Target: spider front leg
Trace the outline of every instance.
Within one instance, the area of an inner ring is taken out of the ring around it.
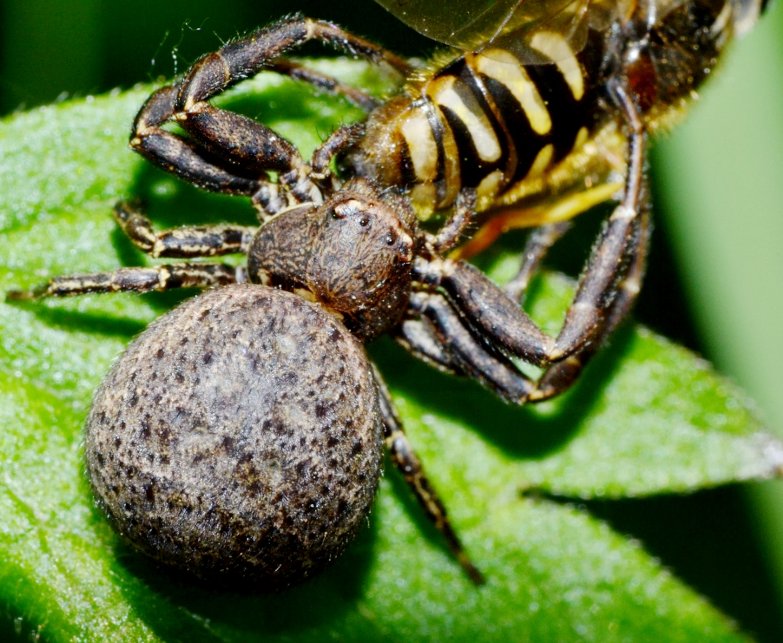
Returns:
[[[647,253],[646,246],[650,238],[645,229],[645,220],[648,215],[647,191],[644,167],[645,134],[641,130],[629,138],[629,168],[625,196],[606,222],[588,260],[577,287],[576,293],[556,342],[556,346],[550,355],[550,361],[557,361],[575,353],[605,334],[605,330],[612,317],[611,312],[619,292],[619,288],[637,257],[645,257]]]
[[[154,92],[141,108],[134,122],[130,143],[131,147],[154,164],[201,188],[216,192],[252,196],[261,209],[272,215],[291,204],[280,192],[277,185],[268,180],[268,172],[273,171],[289,174],[304,166],[301,156],[293,145],[270,129],[251,119],[203,104],[192,115],[178,111],[177,106],[180,84],[174,84]],[[162,128],[171,119],[191,123],[194,136],[187,139]]]
[[[274,185],[263,179],[270,172],[280,173],[281,181],[298,202],[310,201],[318,203],[322,200],[319,188],[311,179],[308,169],[292,144],[255,120],[213,106],[207,101],[237,83],[268,68],[308,82],[319,88],[343,95],[363,107],[372,107],[376,103],[370,97],[327,76],[278,58],[285,53],[313,39],[376,62],[384,62],[403,73],[411,70],[407,62],[382,48],[326,22],[294,17],[226,45],[196,62],[182,80],[153,94],[137,116],[130,145],[151,161],[201,187],[215,191],[256,195],[256,201],[266,213],[275,214],[291,203],[280,197]],[[186,140],[162,129],[168,121],[177,121],[192,137]]]
[[[635,236],[630,268],[617,283],[610,303],[602,312],[600,323],[589,341],[578,345],[566,356],[556,361],[551,357],[557,350],[556,339],[543,333],[514,300],[473,266],[461,261],[417,259],[413,276],[421,285],[423,291],[411,293],[409,316],[396,330],[397,340],[414,355],[446,371],[473,377],[510,403],[519,404],[546,399],[567,390],[604,340],[626,315],[635,299],[643,272],[649,235],[648,217],[646,211],[640,216],[641,232]],[[537,381],[521,371],[510,359],[515,357],[545,369]]]
[[[158,90],[149,97],[136,116],[129,146],[153,163],[165,170],[197,186],[212,191],[233,194],[253,195],[259,188],[259,181],[239,175],[204,158],[195,145],[175,134],[165,130],[161,127],[174,116],[176,99],[179,92],[179,85],[169,85]]]

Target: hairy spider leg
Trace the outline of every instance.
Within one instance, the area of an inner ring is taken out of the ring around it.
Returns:
[[[142,293],[192,287],[205,288],[226,285],[243,280],[243,271],[227,264],[203,263],[178,263],[144,267],[121,268],[111,271],[86,274],[64,275],[53,278],[44,284],[29,291],[9,290],[5,297],[10,300],[23,300],[81,295],[91,293],[132,292]]]
[[[138,248],[152,257],[176,257],[181,258],[208,257],[239,253],[247,254],[254,235],[258,228],[253,226],[236,226],[224,224],[218,224],[210,226],[184,226],[158,232],[154,231],[150,220],[138,208],[127,202],[122,201],[116,204],[113,211],[114,217],[121,229]]]
[[[386,445],[392,460],[427,516],[444,538],[450,550],[470,579],[477,585],[485,584],[485,577],[471,561],[449,520],[445,506],[426,476],[421,463],[403,429],[402,422],[397,414],[387,388],[376,368],[373,369],[378,386],[380,407],[383,420]]]
[[[91,293],[103,293],[125,291],[141,293],[191,287],[207,288],[245,281],[244,269],[225,264],[188,262],[144,267],[130,267],[104,272],[58,276],[30,291],[11,290],[7,294],[7,298],[18,300],[70,296]],[[121,229],[140,250],[153,257],[197,258],[239,253],[246,254],[256,228],[252,227],[223,225],[195,227],[182,227],[155,233],[148,218],[127,202],[119,202],[114,209],[114,216]]]
[[[331,78],[293,63],[275,60],[288,51],[313,39],[375,62],[384,62],[405,75],[411,67],[401,58],[330,23],[296,16],[260,30],[249,36],[227,44],[217,51],[206,55],[194,64],[183,79],[154,93],[140,111],[134,124],[130,145],[152,162],[196,185],[212,191],[251,195],[264,213],[272,215],[293,204],[280,195],[276,185],[269,180],[269,172],[280,172],[280,182],[293,196],[296,202],[322,202],[321,194],[301,156],[292,144],[269,128],[248,117],[212,106],[208,101],[235,84],[268,68],[311,83],[317,87],[342,94],[364,107],[374,106],[373,100]],[[162,128],[164,124],[172,121],[180,124],[193,137],[187,140]],[[355,140],[352,136],[332,152]]]

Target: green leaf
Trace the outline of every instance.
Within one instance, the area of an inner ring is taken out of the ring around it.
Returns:
[[[413,360],[387,341],[371,348],[390,384],[407,426],[472,555],[490,582],[483,588],[470,585],[393,470],[384,478],[369,526],[336,566],[299,588],[274,596],[247,595],[207,588],[170,576],[125,547],[93,506],[82,463],[81,430],[92,391],[129,339],[185,295],[101,296],[0,306],[0,605],[15,632],[39,633],[48,640],[103,639],[288,640],[464,639],[495,640],[743,640],[733,624],[642,550],[582,509],[551,499],[549,495],[594,498],[688,491],[727,482],[772,476],[780,470],[783,448],[762,431],[747,400],[698,358],[639,327],[621,331],[571,393],[535,408],[509,408],[474,383],[446,377]],[[157,225],[228,220],[252,222],[252,212],[245,200],[205,195],[152,168],[124,146],[130,122],[150,88],[60,104],[13,116],[0,124],[0,290],[32,286],[50,275],[138,264],[146,260],[115,230],[108,212],[114,200],[143,196]],[[265,76],[226,97],[231,107],[256,116],[309,150],[338,123],[359,117],[355,109],[273,76]],[[553,276],[538,284],[533,312],[546,329],[556,329],[571,288],[567,281]],[[353,77],[360,86],[383,87],[372,71],[355,63],[332,61],[328,71]],[[492,273],[500,278],[511,269],[512,259],[499,252]]]

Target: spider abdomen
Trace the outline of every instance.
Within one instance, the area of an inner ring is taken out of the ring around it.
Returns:
[[[89,475],[100,503],[120,530],[134,545],[157,560],[203,577],[224,576],[257,581],[260,587],[282,587],[306,576],[340,554],[368,514],[380,473],[383,428],[377,401],[377,386],[361,346],[342,325],[318,307],[286,292],[250,285],[232,285],[193,298],[153,324],[122,354],[97,392],[87,423],[86,448]]]

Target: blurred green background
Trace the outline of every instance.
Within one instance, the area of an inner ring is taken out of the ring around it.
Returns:
[[[783,7],[778,1],[755,31],[734,47],[718,77],[703,91],[703,100],[693,108],[686,123],[656,145],[653,170],[657,227],[649,275],[636,316],[643,322],[704,355],[753,395],[770,429],[783,436],[783,329],[783,145]],[[295,11],[332,20],[408,55],[424,55],[431,47],[369,0],[358,6],[350,1],[277,3],[255,0],[186,0],[119,2],[90,0],[5,0],[0,3],[0,115],[73,96],[83,96],[173,75],[184,70],[199,54],[216,48],[227,39]],[[670,567],[760,640],[783,641],[783,483],[774,482],[742,488],[721,489],[689,496],[597,505],[592,508],[621,531],[635,536]]]

